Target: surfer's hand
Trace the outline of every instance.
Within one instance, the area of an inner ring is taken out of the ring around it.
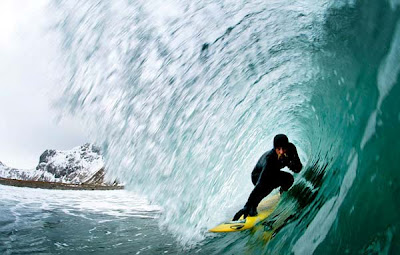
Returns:
[[[236,221],[240,219],[239,218],[243,215],[244,219],[248,216],[249,212],[250,211],[246,208],[248,207],[244,207],[244,208],[238,211],[233,218],[232,221]]]
[[[244,220],[245,218],[246,220],[247,216],[255,216],[257,215],[257,211],[255,207],[249,206],[248,207],[247,205],[242,208],[244,209],[239,210],[235,215],[233,219],[233,221],[235,221],[239,220],[242,215],[243,215]]]
[[[294,159],[293,158],[297,157],[297,150],[295,146],[293,145],[295,144],[289,143],[289,144],[287,148],[286,154],[290,159]]]
[[[288,165],[289,169],[296,173],[299,173],[302,168],[302,165],[298,156],[297,150],[295,146],[292,144],[290,142],[287,150],[288,160],[289,160]]]

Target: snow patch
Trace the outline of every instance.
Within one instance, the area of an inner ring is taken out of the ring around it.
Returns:
[[[39,163],[36,169],[22,170],[8,167],[0,162],[0,178],[35,181],[54,182],[72,184],[80,184],[84,183],[91,184],[102,184],[104,180],[104,162],[99,148],[91,144],[87,143],[87,144],[63,151],[57,150],[46,150],[40,157]]]

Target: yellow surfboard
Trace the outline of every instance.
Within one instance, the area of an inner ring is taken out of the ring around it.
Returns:
[[[270,196],[265,199],[259,204],[257,208],[258,213],[255,217],[249,216],[244,220],[242,215],[238,221],[232,221],[221,224],[209,230],[211,232],[234,232],[241,231],[253,228],[256,224],[265,219],[274,211],[278,204],[280,197],[280,193]]]

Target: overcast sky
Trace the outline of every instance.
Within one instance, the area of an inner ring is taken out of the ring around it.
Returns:
[[[9,166],[20,168],[32,168],[36,167],[41,153],[46,149],[68,149],[81,145],[87,141],[87,137],[78,120],[72,119],[65,120],[56,124],[57,112],[50,107],[51,99],[51,86],[57,86],[54,81],[57,75],[51,67],[54,62],[54,52],[56,48],[46,34],[46,18],[44,10],[47,4],[48,0],[0,0],[0,161]]]

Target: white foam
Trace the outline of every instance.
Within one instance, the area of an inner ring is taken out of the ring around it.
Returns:
[[[16,206],[25,206],[33,208],[49,210],[60,210],[67,214],[82,217],[86,217],[83,212],[91,212],[104,214],[119,217],[156,218],[161,211],[161,207],[154,205],[150,205],[146,199],[130,192],[123,190],[101,191],[81,191],[59,190],[50,190],[26,188],[15,187],[0,185],[0,201],[11,201],[16,202]]]
[[[372,112],[369,118],[368,123],[364,132],[364,134],[362,140],[360,144],[361,149],[365,149],[364,148],[366,144],[376,132],[376,124],[377,112],[376,110]]]

